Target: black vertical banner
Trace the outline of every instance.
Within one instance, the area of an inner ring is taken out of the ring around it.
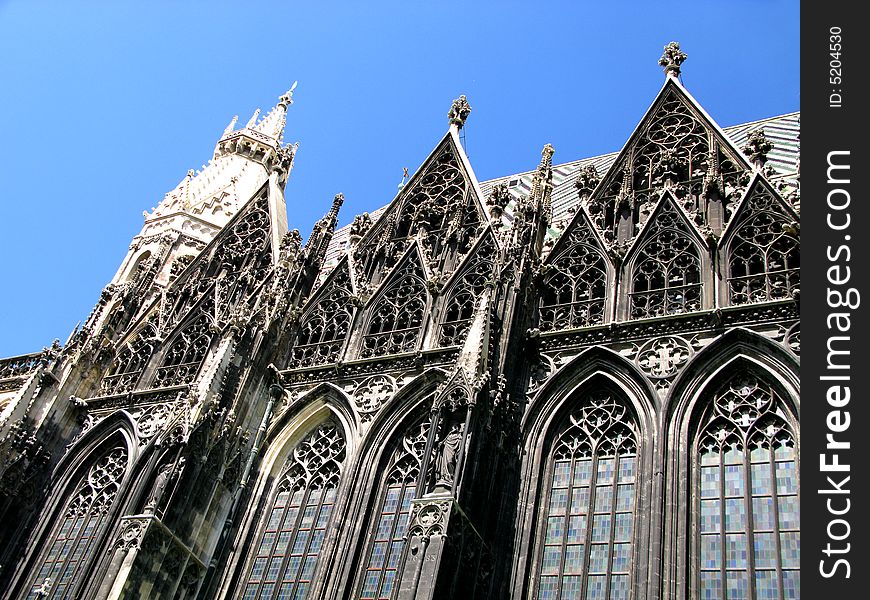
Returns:
[[[865,91],[870,61],[867,21],[861,16],[863,3],[833,2],[801,3],[801,34],[801,288],[801,589],[803,599],[828,598],[842,600],[870,597],[870,541],[866,525],[870,504],[870,416],[868,410],[870,387],[870,340],[865,334],[870,306],[870,217],[866,190],[870,171],[866,138],[861,139],[870,105]]]

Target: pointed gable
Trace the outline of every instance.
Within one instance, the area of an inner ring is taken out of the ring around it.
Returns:
[[[457,270],[453,278],[446,284],[446,302],[443,310],[438,339],[438,345],[443,346],[459,345],[464,339],[471,322],[477,300],[482,294],[487,283],[494,280],[496,241],[489,227]]]
[[[443,250],[452,244],[461,252],[467,251],[479,234],[486,220],[478,184],[454,132],[450,131],[443,139],[380,217],[360,241],[354,253],[355,271],[367,280],[377,283],[379,270],[387,257],[401,253],[410,238],[417,236],[422,240],[426,260],[436,262]]]
[[[363,358],[416,351],[419,341],[428,298],[425,273],[418,247],[413,246],[400,261],[383,284],[378,294],[370,301],[361,357]]]
[[[723,191],[726,197],[739,187],[738,178],[751,168],[740,152],[684,88],[670,76],[658,96],[588,201],[590,213],[595,215],[595,223],[604,233],[606,241],[628,242],[636,233],[635,226],[644,222],[662,189],[670,188],[687,209],[703,211],[706,196],[711,188]]]
[[[799,218],[793,210],[780,196],[765,178],[756,174],[728,226],[721,243],[722,261],[727,270],[727,299],[730,304],[742,304],[792,298],[800,287],[800,261]]]
[[[628,300],[630,318],[645,318],[684,313],[701,309],[703,302],[703,288],[702,275],[705,265],[702,256],[703,241],[690,223],[670,192],[665,192],[634,244],[625,257],[627,281],[631,290]]]
[[[585,209],[581,208],[547,259],[541,270],[542,290],[539,318],[539,326],[542,331],[560,330],[602,324],[606,321],[607,289],[608,276],[612,270],[605,249]]]

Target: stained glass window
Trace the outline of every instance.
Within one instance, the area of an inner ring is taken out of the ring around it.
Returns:
[[[403,438],[401,446],[395,451],[380,497],[365,561],[365,569],[358,598],[362,600],[388,600],[393,598],[398,584],[397,575],[404,546],[404,537],[407,529],[411,501],[414,497],[416,484],[419,477],[428,433],[428,422],[419,426]]]
[[[536,599],[541,600],[617,600],[629,598],[631,587],[631,569],[638,453],[635,422],[625,404],[608,391],[600,390],[585,396],[578,407],[570,413],[561,435],[555,440],[548,467],[547,488],[539,547],[540,564]]]
[[[707,600],[782,600],[799,598],[799,512],[797,454],[795,439],[788,422],[783,404],[772,388],[749,373],[733,377],[714,397],[698,437],[695,459],[696,503],[696,560],[699,570],[698,597]]]
[[[306,599],[312,585],[312,578],[320,557],[335,500],[345,453],[345,441],[339,427],[331,422],[317,427],[295,447],[284,468],[276,487],[254,546],[254,557],[247,574],[242,596],[244,600]]]
[[[417,262],[410,259],[401,267],[393,282],[377,303],[364,338],[361,356],[364,358],[412,351],[416,349],[421,329],[427,301],[426,285],[420,275],[421,270]]]
[[[127,466],[128,453],[126,447],[120,445],[110,450],[91,466],[77,485],[55,525],[47,544],[48,552],[44,555],[32,581],[28,598],[51,599],[68,598],[83,574],[83,566],[96,548],[98,537],[106,521],[108,511],[114,502]]]

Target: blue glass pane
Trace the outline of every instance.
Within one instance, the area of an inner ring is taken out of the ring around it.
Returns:
[[[627,542],[631,541],[633,530],[633,513],[617,513],[615,516],[615,525],[614,540]]]
[[[606,600],[606,576],[600,575],[595,576],[589,576],[587,586],[587,600]]]
[[[583,514],[587,512],[589,503],[590,493],[590,487],[576,487],[572,489],[571,512],[575,514]]]
[[[736,572],[727,572],[727,596],[728,600],[748,600],[748,593],[749,595],[747,573],[744,571],[740,571]]]
[[[377,542],[372,545],[372,550],[368,565],[371,568],[382,568],[385,560],[387,548],[387,542]]]
[[[395,581],[396,571],[390,570],[385,571],[384,575],[379,596],[382,597],[389,597],[392,593]]]
[[[747,568],[747,546],[745,534],[729,534],[725,536],[726,550],[726,568],[731,569],[743,569]]]
[[[755,575],[756,600],[779,600],[778,576],[775,570],[756,570]]]
[[[380,571],[371,572],[371,571],[366,574],[361,593],[361,598],[374,598],[377,591],[377,587],[379,579]]]
[[[567,543],[577,543],[582,542],[585,534],[586,524],[586,516],[571,516],[568,521],[568,528]]]
[[[701,467],[701,479],[700,483],[701,487],[701,498],[718,498],[720,494],[720,468],[717,464],[716,466],[706,467]]]
[[[613,575],[611,578],[609,600],[628,600],[629,596],[629,579],[628,575]]]
[[[750,455],[750,460],[755,463],[769,463],[770,457],[770,452],[767,448],[760,446],[756,446],[751,449]]]
[[[721,537],[719,534],[701,535],[701,569],[717,569],[721,567]]]
[[[789,571],[783,571],[783,585],[784,597],[788,600],[798,600],[800,597],[800,574],[799,570],[791,570]]]
[[[634,482],[636,474],[636,457],[621,457],[619,461],[619,470],[618,481],[621,483],[627,483]]]
[[[800,564],[800,545],[798,532],[785,532],[780,534],[781,549],[782,557],[782,568],[799,568]]]
[[[570,461],[556,461],[554,464],[553,483],[552,487],[555,488],[564,487],[568,487],[570,478],[571,465]]]
[[[567,508],[568,498],[568,490],[565,488],[554,488],[551,493],[549,508],[549,514],[554,515],[560,515],[564,514]]]
[[[754,536],[754,556],[756,568],[764,569],[765,568],[775,568],[777,559],[775,541],[773,533],[756,533]]]
[[[773,489],[772,482],[771,467],[769,463],[753,463],[751,466],[751,486],[753,495],[770,495]]]
[[[392,531],[392,526],[396,515],[388,514],[386,515],[382,515],[375,536],[375,540],[384,540],[389,539]]]
[[[574,469],[573,485],[577,486],[582,485],[589,485],[591,480],[592,461],[587,459],[585,460],[580,460],[576,461]]]
[[[304,552],[310,533],[310,530],[302,530],[298,532],[292,548],[292,553],[296,553],[296,554]]]
[[[582,578],[577,576],[567,576],[563,578],[562,585],[562,591],[561,600],[580,600],[582,589]]]
[[[771,530],[774,526],[773,499],[769,497],[758,497],[752,499],[754,526],[754,530]]]
[[[745,531],[746,527],[746,503],[744,498],[738,498],[734,499],[725,499],[725,513],[726,531]]]
[[[722,582],[721,573],[717,571],[715,572],[702,572],[700,575],[700,598],[704,600],[721,600],[722,596]]]
[[[701,507],[700,528],[702,532],[719,532],[721,524],[720,500],[701,500]]]
[[[634,501],[634,487],[633,483],[628,485],[619,485],[618,487],[616,511],[628,511],[632,510]]]
[[[564,531],[564,517],[550,517],[547,522],[546,543],[549,544],[561,543]]]
[[[799,516],[799,504],[797,496],[781,496],[779,499],[779,514],[780,528],[785,529],[795,529],[799,528],[800,519]]]
[[[387,489],[382,512],[387,513],[396,512],[399,502],[399,497],[402,489],[398,487],[391,487]]]
[[[611,572],[614,573],[628,573],[631,545],[627,543],[619,543],[613,545],[613,552]]]
[[[597,486],[596,489],[595,508],[595,512],[610,512],[612,507],[613,495],[613,487],[609,485],[607,486]]]
[[[557,577],[550,576],[540,577],[540,582],[538,596],[538,600],[556,600],[558,592],[558,581]]]
[[[282,558],[278,557],[271,560],[265,577],[266,581],[276,581],[279,573],[282,562]]]
[[[792,460],[787,462],[780,462],[776,463],[776,482],[777,492],[781,494],[795,494],[797,491],[797,476],[795,468],[795,464]]]
[[[611,516],[609,515],[595,515],[593,520],[592,541],[609,541],[611,522]]]
[[[598,460],[596,483],[601,484],[612,483],[614,479],[615,459],[611,458],[603,458]]]
[[[774,454],[776,460],[794,460],[795,456],[795,452],[793,444],[790,440],[789,443],[791,445],[778,444],[775,448]]]
[[[609,545],[605,544],[593,544],[590,550],[589,573],[605,573],[607,572],[609,553]]]
[[[542,560],[542,568],[541,573],[544,575],[558,575],[561,556],[561,546],[546,546],[545,544]]]
[[[395,541],[391,543],[389,555],[387,563],[387,568],[394,569],[398,567],[398,563],[400,559],[403,545],[404,541]]]
[[[742,449],[737,446],[732,444],[732,445],[728,447],[723,454],[723,463],[727,465],[732,464],[743,464],[744,458]]]
[[[583,573],[584,544],[571,544],[566,547],[564,571],[565,574],[575,574],[579,575]]]
[[[741,464],[734,464],[732,465],[725,465],[724,470],[724,488],[725,496],[744,496],[744,466]]]

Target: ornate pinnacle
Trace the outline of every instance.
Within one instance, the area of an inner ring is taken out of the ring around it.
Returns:
[[[687,54],[682,51],[678,42],[672,41],[664,47],[664,51],[659,61],[659,65],[663,67],[664,71],[667,76],[679,76],[681,71],[680,66],[687,58]]]
[[[299,81],[295,81],[292,85],[290,89],[279,97],[278,106],[286,108],[293,103],[293,98],[292,100],[293,93]]]
[[[542,150],[542,159],[539,167],[547,168],[552,165],[552,158],[555,152],[554,148],[551,144],[547,143]]]
[[[448,116],[450,125],[456,125],[458,129],[462,128],[472,109],[465,95],[461,95],[459,98],[453,101]]]
[[[581,170],[575,182],[575,186],[581,198],[588,197],[597,186],[600,181],[600,177],[595,166],[593,164],[589,164]]]
[[[762,169],[767,161],[767,155],[774,145],[771,141],[767,139],[763,129],[757,129],[750,134],[746,144],[742,149],[749,159],[752,164],[758,169]]]

